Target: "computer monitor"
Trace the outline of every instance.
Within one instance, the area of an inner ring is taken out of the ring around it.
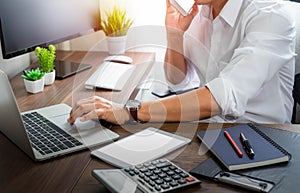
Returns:
[[[50,44],[55,44],[100,30],[100,21],[99,0],[52,0],[48,1],[40,0],[2,0],[0,8],[0,35],[3,58],[6,59],[30,52],[34,50],[36,46],[46,47]]]

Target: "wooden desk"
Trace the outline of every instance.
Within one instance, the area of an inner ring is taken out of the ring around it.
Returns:
[[[79,63],[83,63],[92,65],[92,68],[81,72],[75,75],[62,80],[55,80],[54,84],[50,86],[45,86],[44,92],[33,94],[27,93],[22,79],[19,75],[12,79],[11,82],[14,92],[20,107],[20,111],[26,111],[32,109],[60,103],[65,103],[72,106],[72,102],[76,102],[80,99],[95,95],[95,94],[117,102],[124,103],[131,97],[135,97],[135,94],[137,94],[136,87],[138,83],[147,78],[155,59],[155,53],[130,52],[125,54],[133,58],[133,65],[136,65],[135,71],[133,72],[134,76],[130,77],[128,81],[134,84],[126,84],[123,90],[119,92],[112,92],[111,90],[97,89],[89,90],[85,89],[84,84],[85,82],[91,75],[101,64],[108,53],[104,52],[69,51],[57,51],[57,60],[62,60]],[[37,64],[33,64],[34,67]]]
[[[100,160],[90,156],[90,150],[86,150],[50,160],[42,162],[34,162],[24,153],[12,143],[0,132],[0,193],[7,193],[25,192],[36,193],[53,193],[76,192],[80,193],[99,192],[108,192],[103,185],[91,176],[91,170],[98,168],[112,168],[114,167]],[[199,142],[195,135],[197,130],[207,129],[208,127],[224,127],[233,126],[230,124],[223,124],[189,123],[182,124],[172,123],[167,124],[148,124],[116,126],[111,127],[112,130],[120,134],[121,138],[138,131],[149,126],[160,128],[166,131],[192,138],[192,143],[181,149],[165,157],[171,160],[179,166],[188,171],[207,158],[211,154],[207,153],[200,153],[199,148]],[[54,85],[46,87],[43,93],[35,94],[28,94],[25,90],[23,83],[19,76],[11,80],[11,82],[21,111],[25,111],[31,109],[64,102],[70,105],[72,104],[72,93],[74,89],[83,92],[82,85],[73,85],[76,76],[62,80],[56,80]],[[202,184],[182,192],[200,192],[213,193],[217,192],[228,193],[246,192],[246,191],[224,185],[202,180]],[[87,52],[60,52],[57,57],[76,62],[81,62],[83,57],[87,57],[85,61],[94,65],[99,64],[105,53],[90,53],[93,57],[87,56]],[[153,61],[155,55],[147,53],[130,53],[128,54],[141,63]],[[294,125],[271,125],[274,127],[286,130],[295,131],[300,130],[300,126]],[[98,90],[91,92],[108,97],[112,95],[111,91]],[[83,72],[80,76],[85,76]]]
[[[90,156],[90,151],[86,150],[43,162],[34,162],[6,138],[0,133],[0,150],[1,154],[0,167],[0,188],[2,193],[13,193],[17,192],[40,193],[66,192],[81,193],[97,192],[102,193],[109,192],[104,186],[91,176],[91,170],[98,168],[114,168],[114,167],[96,158]],[[152,126],[174,133],[185,136],[194,136],[192,142],[185,147],[165,157],[171,160],[182,168],[188,171],[192,169],[198,164],[208,158],[209,152],[203,155],[199,154],[199,142],[193,133],[197,130],[207,129],[208,124],[204,123],[194,124],[184,124],[186,130],[178,129],[179,125],[177,123],[169,124],[149,124],[134,126],[124,126],[124,128],[117,126],[111,127],[112,130],[120,134],[121,138],[147,127]],[[201,179],[202,181],[201,185],[190,188],[181,192],[197,192],[214,193],[218,192],[227,193],[242,193],[247,191],[224,185],[215,183]],[[273,127],[293,131],[299,130],[299,125],[270,125]],[[230,124],[218,125],[217,123],[216,127],[223,127],[233,126]]]

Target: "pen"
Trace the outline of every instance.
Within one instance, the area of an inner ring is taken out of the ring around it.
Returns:
[[[240,133],[240,139],[243,145],[243,147],[245,150],[247,154],[250,158],[253,158],[255,154],[251,145],[250,144],[249,140],[247,139],[243,133]]]
[[[242,151],[241,151],[235,142],[227,131],[224,131],[224,134],[227,139],[231,145],[238,155],[240,157],[244,156],[243,155]]]

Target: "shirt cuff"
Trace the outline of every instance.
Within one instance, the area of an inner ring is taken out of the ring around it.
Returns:
[[[225,120],[234,120],[236,119],[244,113],[243,110],[245,108],[239,109],[240,104],[239,106],[237,103],[237,99],[236,101],[234,91],[232,88],[230,81],[227,80],[219,77],[207,83],[206,86],[210,91],[212,95],[221,109],[221,114]]]

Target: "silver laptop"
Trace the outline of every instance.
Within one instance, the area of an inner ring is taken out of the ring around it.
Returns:
[[[119,138],[119,135],[104,127],[97,121],[92,120],[85,122],[80,122],[78,119],[73,126],[67,123],[71,107],[65,104],[59,104],[42,108],[20,113],[14,94],[11,88],[10,83],[6,74],[0,70],[0,88],[1,92],[0,103],[0,131],[10,139],[14,143],[34,160],[44,160],[91,147],[109,143]]]

